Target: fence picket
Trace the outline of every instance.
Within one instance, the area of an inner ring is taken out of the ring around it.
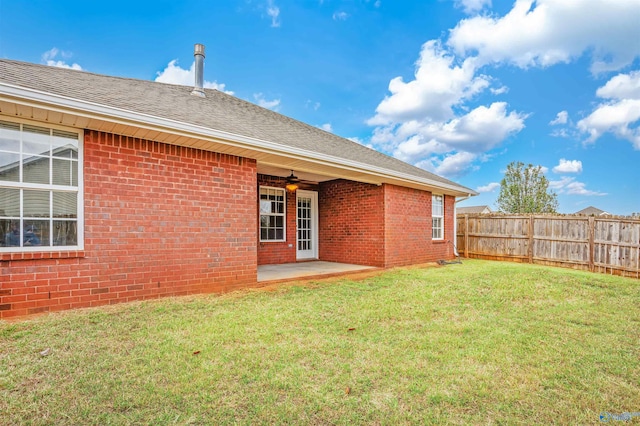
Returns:
[[[540,215],[466,214],[457,218],[457,244],[463,248],[464,257],[517,261],[568,267],[640,278],[640,219],[630,218]]]

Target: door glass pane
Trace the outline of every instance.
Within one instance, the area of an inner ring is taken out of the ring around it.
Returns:
[[[297,205],[298,205],[297,214],[297,225],[298,229],[297,236],[298,242],[297,246],[299,251],[309,251],[313,249],[312,236],[312,224],[311,220],[312,214],[312,198],[298,198]]]

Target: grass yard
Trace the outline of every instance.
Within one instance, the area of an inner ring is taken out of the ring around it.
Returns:
[[[273,291],[249,291],[221,296],[210,295],[152,301],[53,314],[20,322],[0,322],[0,424],[30,424],[422,424],[439,423],[462,424],[599,424],[599,413],[640,412],[640,281],[577,271],[511,263],[465,260],[463,264],[443,267],[395,269],[356,282],[347,278],[278,287]]]

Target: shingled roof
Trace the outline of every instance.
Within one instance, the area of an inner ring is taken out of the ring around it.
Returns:
[[[474,214],[487,213],[491,213],[492,211],[488,205],[482,205],[478,206],[467,206],[457,207],[456,210],[457,214]]]
[[[588,207],[574,213],[576,215],[597,216],[604,216],[609,215],[611,214],[607,212],[598,208],[591,206]]]
[[[408,175],[457,192],[475,194],[473,190],[441,177],[359,144],[214,89],[205,89],[205,98],[190,95],[192,87],[167,84],[150,81],[108,76],[83,71],[79,71],[10,60],[0,60],[0,89],[5,85],[15,86],[79,101],[178,122],[200,128],[207,128],[320,154],[333,156],[387,170],[392,173]]]

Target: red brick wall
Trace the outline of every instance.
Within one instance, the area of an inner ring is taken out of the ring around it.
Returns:
[[[320,260],[359,264],[382,267],[390,267],[429,262],[453,258],[453,248],[450,242],[453,238],[453,228],[454,222],[453,211],[454,197],[445,196],[445,228],[443,241],[431,241],[431,193],[392,185],[379,186],[342,180],[336,180],[320,184],[319,203],[320,243]]]
[[[453,226],[454,222],[453,211],[454,197],[445,196],[444,240],[432,241],[432,231],[431,204],[432,193],[418,190],[390,185],[385,185],[385,267],[399,266],[436,261],[440,259],[451,259],[453,255],[453,248],[450,242],[453,237]]]
[[[0,317],[99,305],[166,296],[229,290],[256,284],[257,195],[256,164],[254,160],[86,130],[84,148],[84,195],[85,251],[81,252],[1,254]]]
[[[383,187],[375,185],[344,180],[336,180],[320,183],[319,198],[319,260],[375,266],[384,267],[384,196]]]

